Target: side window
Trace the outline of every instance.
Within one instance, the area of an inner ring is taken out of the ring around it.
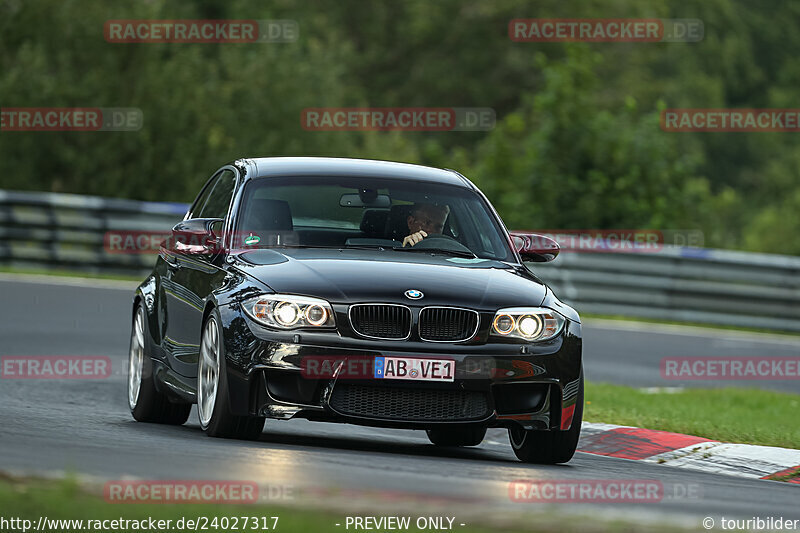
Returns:
[[[223,219],[226,217],[235,186],[236,182],[236,174],[230,170],[223,170],[212,185],[211,191],[204,205],[196,215],[193,214],[193,218],[219,218]]]
[[[192,205],[187,219],[199,218],[199,213],[207,201],[210,194],[222,173],[218,173],[208,181]]]

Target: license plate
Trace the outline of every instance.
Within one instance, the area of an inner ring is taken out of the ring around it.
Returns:
[[[395,357],[376,357],[374,365],[374,378],[379,379],[395,379],[429,381],[435,381],[454,382],[455,360],[449,360]]]

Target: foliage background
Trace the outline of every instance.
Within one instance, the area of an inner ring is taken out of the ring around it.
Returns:
[[[0,0],[0,105],[8,107],[47,106],[139,107],[146,122],[140,132],[50,133],[0,132],[0,188],[69,192],[152,200],[191,201],[201,184],[223,163],[243,156],[318,155],[390,159],[459,169],[485,191],[511,228],[628,228],[703,229],[708,246],[800,255],[800,135],[788,133],[667,133],[659,130],[659,110],[665,107],[800,107],[800,4],[773,0],[668,0],[657,3],[622,0],[519,1],[515,0],[320,0],[312,1],[176,0],[123,0],[105,3],[86,0]],[[509,19],[530,17],[699,18],[705,23],[705,39],[698,43],[515,43],[507,37]],[[495,108],[499,122],[492,132],[315,132],[302,129],[299,116],[304,107],[439,106]],[[301,30],[298,42],[281,44],[109,44],[102,37],[106,19],[150,19],[296,19]]]

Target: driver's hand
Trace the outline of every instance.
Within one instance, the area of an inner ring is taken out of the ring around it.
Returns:
[[[403,243],[404,248],[408,243],[411,247],[423,240],[423,238],[427,237],[427,233],[421,230],[408,236],[404,238]]]

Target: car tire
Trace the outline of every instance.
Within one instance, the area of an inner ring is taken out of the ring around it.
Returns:
[[[455,427],[449,427],[437,428],[426,430],[427,436],[433,445],[446,447],[469,446],[478,446],[483,440],[486,433],[486,427],[480,426],[457,426]]]
[[[257,440],[263,431],[265,417],[241,416],[232,414],[229,400],[226,362],[218,312],[214,309],[205,321],[202,332],[200,356],[198,360],[197,381],[198,416],[201,428],[211,437]]]
[[[565,463],[571,460],[577,448],[582,422],[584,399],[584,382],[582,372],[581,374],[578,395],[570,429],[564,431],[560,430],[543,431],[539,430],[526,430],[520,426],[509,428],[509,438],[514,452],[518,459],[524,463],[545,464],[554,464]]]
[[[147,322],[144,307],[139,302],[134,315],[129,353],[128,372],[128,397],[129,405],[133,418],[140,422],[181,425],[187,421],[191,410],[191,404],[173,401],[166,395],[161,393],[156,389],[154,381],[153,363],[148,348]]]

